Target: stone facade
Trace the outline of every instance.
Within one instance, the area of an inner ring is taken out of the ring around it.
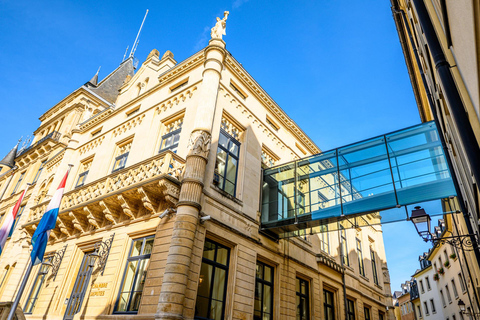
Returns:
[[[74,165],[68,178],[56,228],[52,231],[46,253],[54,265],[43,275],[40,265],[34,267],[21,302],[27,319],[190,319],[196,316],[218,319],[257,319],[261,313],[265,319],[323,319],[327,310],[336,319],[345,319],[347,312],[356,319],[393,319],[389,278],[381,226],[371,226],[284,239],[278,239],[261,231],[259,214],[262,168],[319,153],[319,149],[227,51],[223,40],[214,37],[207,47],[178,64],[169,50],[161,57],[155,49],[133,75],[129,73],[131,60],[123,61],[119,68],[98,84],[88,83],[72,93],[41,116],[32,146],[17,153],[15,168],[3,167],[0,173],[0,192],[6,191],[0,201],[0,214],[10,210],[27,182],[32,184],[22,204],[22,214],[0,258],[0,300],[9,302],[15,295],[29,258],[30,239],[50,199],[69,165]],[[92,251],[103,254],[93,264]],[[118,90],[114,104],[112,98],[111,87]],[[347,253],[342,254],[341,241],[346,242]],[[117,88],[119,74],[125,79]],[[84,279],[80,290],[78,279]],[[258,292],[260,283],[264,294]],[[103,85],[103,90],[92,90]]]

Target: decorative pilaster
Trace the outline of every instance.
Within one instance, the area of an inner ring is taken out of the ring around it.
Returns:
[[[226,12],[224,19],[219,21],[212,30],[212,39],[205,50],[205,59],[203,76],[194,128],[190,137],[182,185],[177,206],[177,212],[173,228],[170,247],[167,259],[157,311],[156,319],[184,319],[184,306],[195,236],[198,224],[202,193],[204,185],[205,171],[210,150],[211,134],[221,73],[225,56],[225,42],[221,39],[221,35],[225,34],[225,23],[228,13]]]

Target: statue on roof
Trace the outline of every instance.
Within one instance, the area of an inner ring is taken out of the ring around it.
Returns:
[[[226,35],[225,29],[226,31],[226,21],[229,14],[229,11],[225,11],[224,14],[224,18],[222,19],[221,20],[218,16],[216,19],[217,21],[215,25],[211,30],[211,38],[214,39],[222,39],[222,35]]]

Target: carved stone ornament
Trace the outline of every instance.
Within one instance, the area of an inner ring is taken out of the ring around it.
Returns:
[[[210,150],[211,139],[211,135],[207,132],[202,130],[193,131],[191,135],[189,140],[188,147],[189,152],[188,155],[197,155],[202,157],[207,158]]]
[[[211,38],[214,39],[222,39],[222,35],[226,35],[225,29],[226,31],[226,21],[229,14],[229,11],[225,11],[224,13],[224,17],[225,18],[221,19],[217,17],[216,19],[217,21],[215,25],[211,30]]]

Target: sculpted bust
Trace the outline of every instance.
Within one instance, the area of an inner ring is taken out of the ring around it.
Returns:
[[[222,39],[222,35],[226,35],[226,21],[229,14],[229,11],[225,11],[224,14],[224,18],[222,19],[221,20],[218,16],[216,19],[217,21],[215,25],[211,30],[211,38],[214,39]]]

